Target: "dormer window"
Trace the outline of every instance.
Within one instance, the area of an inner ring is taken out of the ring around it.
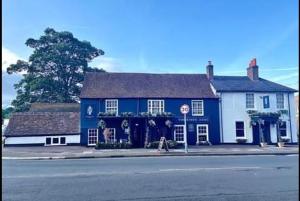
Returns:
[[[148,100],[148,112],[152,114],[155,114],[164,112],[164,100]]]

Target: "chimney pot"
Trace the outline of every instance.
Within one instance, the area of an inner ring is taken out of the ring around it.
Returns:
[[[208,65],[206,66],[206,70],[207,74],[206,74],[208,79],[211,80],[212,80],[214,75],[213,70],[213,66],[211,61],[208,61]]]
[[[259,76],[258,67],[256,62],[256,58],[255,58],[251,60],[248,68],[247,69],[247,75],[252,81],[257,80],[259,80]]]

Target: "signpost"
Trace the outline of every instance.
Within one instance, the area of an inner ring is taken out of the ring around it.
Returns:
[[[188,153],[187,144],[187,132],[186,119],[186,115],[189,111],[189,106],[186,104],[185,104],[181,106],[180,109],[181,112],[184,116],[184,135],[185,149],[185,153]]]

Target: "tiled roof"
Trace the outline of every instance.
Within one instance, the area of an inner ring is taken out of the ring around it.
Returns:
[[[36,103],[32,103],[29,111],[32,112],[79,112],[80,110],[80,104],[78,103],[42,103],[38,102]]]
[[[80,96],[82,98],[216,98],[211,89],[209,81],[205,74],[158,74],[136,73],[107,73],[91,72],[86,74]]]
[[[277,92],[295,92],[297,91],[293,89],[273,82],[260,78],[256,81],[253,81],[246,76],[214,76],[212,81],[211,81],[213,86],[217,91],[224,92]]]
[[[14,113],[10,119],[9,123],[5,131],[4,135],[8,137],[17,136],[25,136],[46,135],[50,135],[65,134],[63,135],[72,134],[80,134],[80,112],[24,112],[22,113]]]

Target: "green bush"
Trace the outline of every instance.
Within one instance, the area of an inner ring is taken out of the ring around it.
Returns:
[[[127,142],[118,143],[120,142],[112,143],[110,143],[98,142],[95,147],[95,149],[128,149],[132,148],[132,144]]]
[[[167,140],[168,148],[171,149],[176,149],[181,147],[181,144],[180,144],[173,140]],[[149,148],[152,148],[157,149],[159,145],[160,141],[155,141],[148,143],[149,144],[145,147]]]

